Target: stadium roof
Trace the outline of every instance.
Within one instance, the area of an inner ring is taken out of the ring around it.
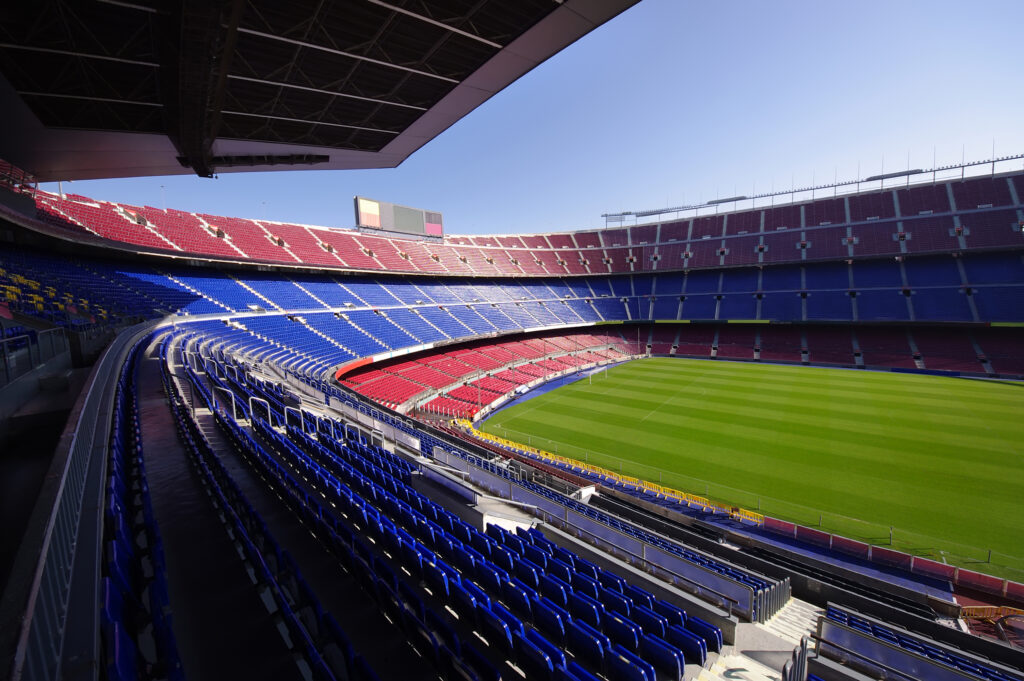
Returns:
[[[0,13],[0,105],[5,113],[1,156],[33,173],[41,181],[194,173],[204,176],[231,171],[309,168],[334,169],[393,167],[517,78],[639,0],[178,0],[46,0],[13,3]]]

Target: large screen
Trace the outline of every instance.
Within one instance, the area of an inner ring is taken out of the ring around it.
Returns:
[[[409,234],[436,236],[443,236],[443,220],[442,213],[407,207],[358,196],[354,198],[356,225],[361,228],[370,228]]]

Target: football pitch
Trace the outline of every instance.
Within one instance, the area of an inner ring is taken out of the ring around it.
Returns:
[[[482,430],[619,472],[778,517],[876,543],[888,543],[892,527],[894,548],[1020,579],[1024,569],[1024,385],[922,375],[701,360],[652,358],[629,362],[507,408],[485,421]]]

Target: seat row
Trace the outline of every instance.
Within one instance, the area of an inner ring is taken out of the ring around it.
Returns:
[[[283,551],[258,513],[249,502],[201,430],[189,416],[189,411],[164,372],[164,384],[169,394],[180,435],[187,446],[188,451],[223,511],[228,530],[242,546],[246,559],[253,567],[256,580],[269,588],[274,605],[288,633],[286,640],[290,648],[308,664],[312,677],[319,681],[334,681],[338,679],[357,679],[361,681],[377,681],[377,676],[352,646],[348,637],[331,614],[325,612],[317,596],[303,577],[299,568],[288,552]],[[235,424],[215,409],[211,393],[193,373],[191,379],[194,397],[211,409],[220,424],[229,430]]]
[[[138,418],[135,372],[141,345],[135,345],[122,369],[115,393],[106,485],[103,528],[104,554],[100,617],[104,664],[107,676],[111,681],[166,678],[172,681],[183,679],[183,672],[172,627],[163,545],[153,510],[144,466],[140,424]]]
[[[996,668],[991,662],[936,643],[902,628],[888,625],[845,608],[833,604],[829,604],[824,615],[827,619],[844,624],[866,636],[881,640],[898,648],[908,651],[976,678],[991,681],[1024,681],[1024,674],[1015,674],[1003,669]]]
[[[346,472],[348,482],[357,481],[385,506],[376,505],[376,515],[369,512],[373,505],[367,504],[360,505],[360,514],[365,518],[374,517],[365,521],[379,530],[386,525],[395,526],[395,532],[381,535],[386,546],[389,538],[402,537],[398,530],[405,533],[404,547],[419,557],[413,572],[423,571],[424,585],[432,583],[447,596],[459,590],[466,590],[465,584],[475,584],[474,580],[465,578],[465,571],[471,562],[475,567],[474,576],[482,585],[475,588],[489,592],[500,604],[505,598],[508,611],[513,612],[517,609],[529,618],[525,622],[536,622],[535,617],[543,617],[533,613],[533,603],[537,604],[538,612],[549,612],[540,607],[545,597],[556,607],[569,606],[567,587],[571,593],[572,587],[564,581],[555,589],[551,586],[557,579],[543,572],[549,595],[542,595],[527,583],[514,576],[512,571],[518,563],[514,562],[513,553],[498,550],[494,541],[463,524],[451,524],[452,520],[446,512],[416,493],[381,468],[374,471],[374,482],[366,480],[364,474],[339,460],[331,460],[328,448],[319,448],[318,457],[325,463],[330,463],[333,469]],[[632,623],[622,614],[617,611],[609,611],[609,627],[618,623],[627,631],[633,633],[634,639],[625,638],[619,643],[630,646],[635,653],[640,647],[643,629]],[[282,436],[267,425],[257,420],[257,429],[263,437],[276,441],[280,448],[295,456],[292,448],[281,443]],[[291,436],[301,441],[305,448],[315,448],[316,440],[293,426],[288,430]],[[403,510],[397,505],[403,502],[389,491],[389,487],[419,502],[420,511],[410,507]],[[476,545],[489,551],[492,559],[504,562],[504,568],[487,559],[482,552],[463,543],[467,537],[476,537]],[[649,614],[653,621],[646,622],[648,627],[659,626],[657,632],[668,635],[669,624],[658,616]],[[565,610],[565,620],[556,617],[555,621],[562,622],[562,628],[556,631],[554,638],[560,639],[566,635],[564,628],[571,619]],[[312,478],[326,481],[329,477],[326,469],[313,467]],[[532,574],[537,578],[536,586],[540,586],[540,578],[531,566],[521,566],[519,574],[526,575]],[[625,595],[615,602],[620,609],[633,614]],[[523,641],[536,640],[540,633],[529,634],[530,629],[523,629]],[[436,521],[447,519],[447,523],[457,534],[445,530],[443,525]],[[718,649],[720,645],[720,633],[712,638],[714,649]],[[432,514],[415,521],[413,513],[421,515],[428,511]],[[390,504],[393,510],[390,515],[380,513]],[[693,620],[689,626],[700,627],[700,620]],[[419,538],[415,540],[410,531],[418,532]],[[509,642],[515,646],[518,640],[510,637]],[[525,649],[525,643],[519,642],[519,649]],[[342,484],[339,480],[335,489],[340,490]],[[708,631],[718,631],[706,624]],[[412,549],[416,546],[420,546],[419,553]],[[649,595],[645,602],[652,605]],[[677,637],[687,635],[673,632]],[[476,553],[474,560],[470,549]],[[681,616],[678,623],[684,623]],[[684,659],[681,652],[678,659]],[[343,495],[351,501],[351,496]],[[457,568],[461,564],[463,572]],[[525,589],[533,589],[532,594]],[[551,596],[560,599],[554,601]],[[312,466],[317,465],[307,461]]]

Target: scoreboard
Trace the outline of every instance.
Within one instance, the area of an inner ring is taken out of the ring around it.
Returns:
[[[354,202],[356,225],[360,228],[378,229],[385,231],[428,236],[443,236],[443,219],[441,213],[403,206],[362,197],[356,196]]]

